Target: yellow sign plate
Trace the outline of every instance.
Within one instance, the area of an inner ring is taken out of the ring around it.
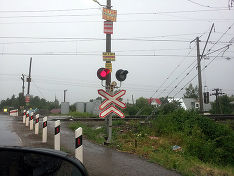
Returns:
[[[112,73],[112,63],[105,63],[105,68],[110,70]]]
[[[107,52],[103,52],[103,61],[115,61],[115,53]]]
[[[103,8],[102,18],[105,20],[107,20],[111,21],[116,22],[117,12],[117,10],[115,10]]]

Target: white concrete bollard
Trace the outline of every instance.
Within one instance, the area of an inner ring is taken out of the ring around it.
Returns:
[[[31,112],[30,119],[30,130],[33,130],[33,114],[35,113]]]
[[[39,114],[36,115],[35,124],[35,134],[39,134]]]
[[[54,149],[56,150],[60,150],[60,120],[56,120],[58,121],[55,121],[55,129],[54,144]]]
[[[26,116],[26,121],[25,125],[28,126],[29,126],[29,111],[27,111]]]
[[[26,117],[26,110],[24,110],[23,113],[23,123],[25,123]]]
[[[47,119],[46,115],[43,119],[43,125],[42,138],[42,143],[46,143],[47,141]]]
[[[81,161],[83,164],[83,152],[82,137],[82,129],[80,126],[79,128],[75,130],[75,157]]]

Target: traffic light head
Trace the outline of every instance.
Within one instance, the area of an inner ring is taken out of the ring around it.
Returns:
[[[209,104],[209,92],[205,92],[203,93],[204,95],[204,102],[205,104]]]
[[[97,72],[97,77],[101,80],[106,80],[108,75],[110,72],[110,70],[105,68],[99,68]]]
[[[116,73],[116,79],[119,81],[124,81],[126,79],[128,72],[129,71],[125,70],[119,69]]]

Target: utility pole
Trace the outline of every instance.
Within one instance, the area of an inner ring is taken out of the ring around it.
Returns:
[[[111,114],[107,116],[106,121],[107,133],[107,137],[106,144],[109,144],[111,142],[112,134],[112,112]],[[106,84],[106,90],[109,94],[113,95],[113,89],[112,91],[110,87],[111,81],[111,72],[107,75]],[[111,52],[111,34],[106,34],[106,52]],[[107,9],[111,9],[111,0],[107,0],[107,4],[106,7]],[[106,61],[106,64],[111,63],[111,61]]]
[[[66,102],[66,94],[67,90],[68,89],[64,90],[64,102]]]
[[[202,114],[204,110],[203,105],[203,100],[202,85],[201,70],[201,66],[200,62],[201,62],[200,50],[199,41],[200,43],[199,37],[196,38],[197,50],[197,62],[198,76],[198,80],[199,88],[198,86],[199,96],[200,107],[200,111]]]
[[[132,103],[134,106],[134,99],[132,94]]]
[[[220,94],[221,95],[226,94],[221,92],[222,90],[223,89],[215,88],[217,89],[213,89],[212,91],[216,91],[210,95],[215,95],[216,99],[216,113],[217,115],[219,104],[218,98]],[[223,113],[221,111],[221,107],[220,109],[220,113]]]
[[[31,75],[31,70],[32,60],[32,56],[30,59],[29,73],[29,75],[27,79],[28,84],[28,88],[27,92],[28,96],[30,93],[30,89]]]
[[[22,88],[22,93],[24,97],[24,93],[25,85],[24,87],[25,79],[25,75],[23,73],[21,79],[23,83]]]
[[[198,77],[198,86],[199,96],[200,108],[200,112],[203,113],[204,111],[204,103],[203,99],[202,84],[201,67],[201,59],[203,58],[204,54],[206,48],[212,31],[214,27],[214,23],[213,23],[209,33],[208,37],[206,41],[206,43],[202,52],[202,54],[200,54],[200,42],[199,37],[196,37],[191,43],[195,41],[196,39],[197,50],[197,61]]]

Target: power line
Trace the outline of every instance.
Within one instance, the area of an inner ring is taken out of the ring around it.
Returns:
[[[71,37],[14,37],[4,36],[6,37],[0,36],[0,39],[40,39],[44,40],[45,39],[49,40],[56,39],[72,40],[83,41],[103,41],[106,39],[102,38],[89,38]],[[186,40],[172,39],[153,39],[135,38],[114,38],[111,40],[118,41],[138,41],[143,42],[141,41],[150,42],[173,42],[186,43],[190,43],[190,40]],[[226,44],[230,43],[231,42],[222,41],[218,41],[219,43]],[[215,41],[211,41],[207,43],[209,43],[213,44],[214,42]],[[216,42],[214,45],[215,45],[218,43]],[[206,41],[202,41],[200,42],[204,42]]]
[[[223,37],[231,28],[234,24],[234,23],[229,27],[228,28],[221,36],[212,46],[208,51],[207,54],[219,41],[220,43],[220,41]],[[170,93],[175,90],[178,86],[178,84],[179,84],[189,75],[192,70],[192,69],[196,67],[196,65],[193,66],[193,67],[185,76],[175,87],[168,95],[168,97]],[[218,56],[219,54],[216,56],[214,58],[208,65],[212,62],[213,62],[215,58],[220,57]],[[214,53],[220,50],[217,50],[211,53]],[[228,46],[229,48],[229,45],[228,45],[225,47],[222,48],[226,48]],[[191,81],[194,79],[196,79],[194,78],[198,75],[196,75]],[[183,88],[180,90],[183,90],[184,86]]]
[[[216,23],[218,22],[222,22],[233,21],[233,19],[155,19],[157,20],[153,19],[136,19],[132,20],[119,20],[118,23],[140,22],[192,22],[196,21],[203,22],[207,22],[209,23],[215,21]],[[17,24],[66,24],[73,23],[71,24],[78,23],[101,23],[104,21],[96,20],[84,20],[80,21],[36,21],[24,22],[26,21],[18,22],[0,22],[0,24],[6,25]]]
[[[175,80],[171,82],[167,87],[163,89],[162,93],[163,93],[175,83],[178,79],[180,77],[196,62],[196,59],[193,63],[192,61],[192,65],[191,63],[180,75],[175,78],[177,79],[173,79]],[[194,45],[193,49],[186,55],[190,55],[190,54],[195,47]],[[186,58],[182,61],[183,62],[184,62]]]
[[[41,91],[40,90],[36,83],[33,81],[31,81],[35,84],[33,84],[36,88],[37,90],[44,99],[45,97]]]
[[[13,11],[9,10],[5,10],[4,12],[4,10],[0,11],[0,13],[33,13],[48,12],[58,12],[71,11],[75,11],[90,10],[98,10],[101,8],[83,8],[81,9],[56,9],[40,10],[17,10],[15,11],[11,10]]]
[[[233,10],[226,7],[217,7],[217,9],[195,10],[189,10],[171,11],[158,11],[149,13],[143,12],[139,12],[123,13],[117,14],[120,15],[127,15],[134,14],[138,15],[147,14],[155,14],[172,13],[189,13],[204,12],[221,11],[228,11]],[[1,9],[0,13],[36,13],[53,12],[64,12],[77,11],[94,10],[100,10],[100,8],[81,8],[79,9],[53,9],[35,10],[2,10]]]
[[[193,78],[180,89],[179,92],[176,93],[173,97],[174,97],[179,93],[190,83],[197,77],[198,73],[193,77]],[[205,66],[201,71],[205,70],[220,54],[224,51],[222,51],[217,54],[219,55],[217,55],[206,65]]]
[[[30,55],[30,56],[34,55],[45,56],[80,56],[100,56],[101,54],[84,53],[77,53],[73,52],[69,53],[55,53],[51,52],[45,53],[14,53],[6,52],[2,52],[0,55],[19,55],[26,56]],[[173,55],[164,54],[166,55],[160,54],[118,54],[115,56],[122,57],[134,57],[132,56],[139,57],[183,57],[194,58],[195,56],[176,55],[171,54]],[[208,56],[211,57],[216,57],[214,56]],[[222,57],[224,56],[219,56]]]
[[[215,9],[217,10],[225,8],[226,7],[215,7],[207,5],[202,4],[192,0],[186,0],[188,1],[199,6],[204,7]],[[229,8],[228,7],[228,9],[229,9]]]
[[[228,28],[221,36],[212,46],[208,51],[209,53],[211,49],[219,42],[220,42],[220,41],[223,37],[223,36],[227,34],[227,32],[231,29],[234,24],[234,22],[232,25],[228,27]],[[228,43],[230,43],[229,41]]]

